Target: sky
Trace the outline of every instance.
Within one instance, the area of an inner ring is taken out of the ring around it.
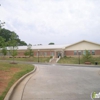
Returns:
[[[100,0],[0,0],[0,5],[1,3],[0,10],[0,19],[1,21],[6,23],[4,27],[5,28],[10,30],[13,31],[19,35],[19,38],[29,44],[30,42],[32,45],[39,44],[48,44],[51,42],[52,42],[58,45],[66,44],[70,44],[81,41],[82,40],[86,40],[100,44]]]

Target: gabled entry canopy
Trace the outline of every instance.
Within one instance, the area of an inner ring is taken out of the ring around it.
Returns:
[[[88,41],[85,40],[78,42],[74,44],[67,46],[66,46],[65,50],[100,50],[100,44],[95,43]]]

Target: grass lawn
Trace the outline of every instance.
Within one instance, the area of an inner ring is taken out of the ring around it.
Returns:
[[[58,63],[71,64],[79,64],[79,58],[77,57],[65,57],[61,58],[58,62]],[[99,66],[100,64],[100,57],[93,57],[91,61],[92,64],[95,64],[95,62],[98,62]],[[82,58],[80,58],[80,64],[84,64],[84,62]]]
[[[11,86],[21,77],[27,73],[33,70],[34,68],[34,66],[29,64],[12,64],[4,62],[0,62],[0,100],[4,100],[4,98]]]
[[[61,58],[58,62],[58,63],[62,63],[73,64],[78,64],[79,63],[79,59],[78,58],[70,57],[65,57]]]
[[[100,57],[94,57],[93,60],[93,62],[98,62],[99,66],[100,64]]]
[[[25,58],[15,58],[14,57],[15,61],[27,61],[38,62],[38,57],[33,57],[27,58],[29,57]],[[51,57],[39,57],[39,62],[49,62],[50,58]],[[5,57],[0,57],[0,60],[13,60],[13,58],[5,58],[7,57],[3,58]]]

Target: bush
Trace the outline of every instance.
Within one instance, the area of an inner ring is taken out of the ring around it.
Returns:
[[[50,58],[53,58],[53,56],[50,56]]]
[[[87,50],[86,49],[85,54],[84,53],[82,59],[83,63],[88,62],[93,62],[93,59],[89,51]]]
[[[64,58],[67,58],[67,56],[64,56]]]

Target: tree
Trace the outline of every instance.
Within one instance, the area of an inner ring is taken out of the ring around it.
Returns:
[[[13,62],[14,62],[14,58],[17,54],[17,49],[13,48],[15,49],[11,48],[13,49],[10,48],[10,54],[11,54],[13,58]]]
[[[54,45],[56,44],[52,42],[47,45]]]
[[[0,22],[0,32],[3,26],[4,26],[5,22],[1,22],[1,19]]]
[[[6,43],[7,42],[10,40],[12,33],[11,31],[4,28],[2,30],[1,28],[0,35],[0,36],[4,38]]]
[[[7,54],[7,48],[5,47],[4,48],[3,47],[1,51],[5,57]]]
[[[16,34],[13,32],[12,33],[10,40],[9,39],[8,43],[10,47],[9,46],[10,50],[10,54],[11,54],[13,58],[13,62],[14,62],[14,58],[17,54],[17,50],[18,48],[17,44],[18,44],[16,40],[17,38]]]
[[[34,56],[33,50],[32,49],[32,45],[30,43],[27,47],[27,51],[23,54],[26,56],[30,56],[28,57]]]
[[[4,56],[7,54],[6,43],[5,44],[5,39],[0,36],[0,44],[1,54],[2,52]]]
[[[5,57],[7,55],[7,51],[5,39],[0,36],[0,46],[1,52]]]
[[[5,45],[5,39],[0,36],[0,48],[3,48]]]
[[[92,58],[92,57],[89,51],[87,50],[85,50],[85,54],[83,54],[83,58],[84,62],[90,62]]]
[[[27,45],[27,43],[25,43],[25,42],[20,40],[18,35],[14,32],[11,32],[11,31],[4,28],[2,28],[0,32],[0,36],[4,38],[5,40],[5,42],[7,42],[11,39],[11,35],[14,33],[16,36],[17,45],[20,46]],[[9,46],[9,44],[6,45]]]
[[[24,53],[25,56],[29,56],[29,54],[26,50]]]
[[[26,46],[28,44],[26,43],[25,42],[20,40],[19,45],[22,46]]]

